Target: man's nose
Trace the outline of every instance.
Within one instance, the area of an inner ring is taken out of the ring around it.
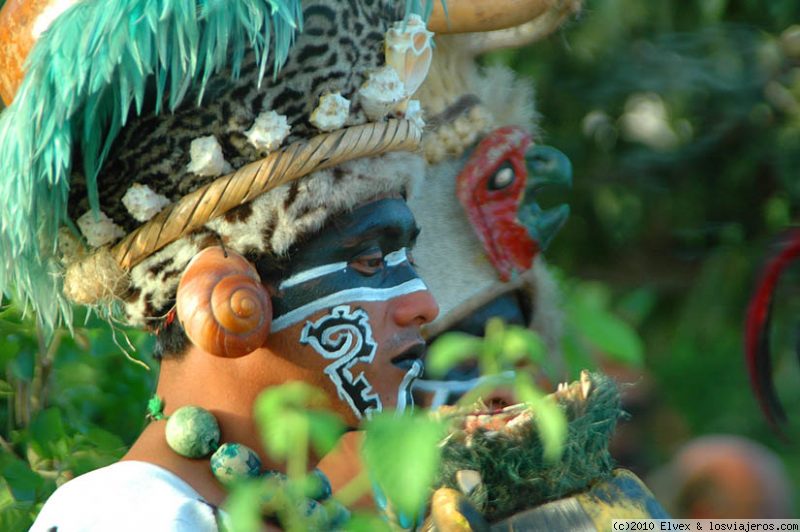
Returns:
[[[426,289],[421,291],[414,292],[397,298],[393,311],[393,317],[396,323],[401,326],[408,326],[415,325],[420,326],[435,320],[439,313],[439,306],[430,291]]]

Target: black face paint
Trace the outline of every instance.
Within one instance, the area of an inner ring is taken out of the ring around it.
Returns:
[[[383,199],[365,205],[335,218],[313,239],[299,247],[292,255],[292,267],[288,275],[277,285],[277,292],[272,299],[274,316],[272,330],[276,332],[299,322],[320,311],[353,301],[384,301],[413,292],[427,290],[411,264],[406,251],[412,246],[418,232],[413,216],[402,199]]]
[[[310,345],[323,357],[333,361],[326,367],[325,372],[336,386],[339,397],[348,403],[358,418],[368,417],[383,410],[379,396],[372,392],[372,387],[362,372],[355,377],[352,373],[352,367],[359,363],[372,363],[377,349],[366,312],[360,308],[353,311],[346,304],[333,308],[330,314],[324,316],[315,322],[307,321],[301,333],[300,343]]]

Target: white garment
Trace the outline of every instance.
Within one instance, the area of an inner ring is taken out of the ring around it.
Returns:
[[[158,466],[146,462],[122,461],[80,476],[66,483],[56,490],[43,507],[30,532],[124,531],[151,532],[218,532],[214,507],[205,501],[191,486],[174,474]]]

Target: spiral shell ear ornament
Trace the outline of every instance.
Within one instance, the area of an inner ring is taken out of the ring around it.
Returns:
[[[269,295],[253,265],[240,255],[216,246],[204,249],[189,263],[182,276],[177,291],[177,315],[188,337],[194,345],[215,356],[231,358],[243,356],[262,346],[268,337],[272,319],[272,307]]]

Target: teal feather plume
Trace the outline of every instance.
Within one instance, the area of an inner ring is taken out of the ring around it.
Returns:
[[[58,229],[65,221],[73,153],[81,152],[90,205],[98,213],[97,176],[118,133],[125,124],[131,105],[141,113],[148,81],[154,75],[158,94],[157,111],[161,111],[163,96],[169,88],[168,109],[179,107],[190,88],[198,88],[200,94],[211,76],[227,66],[238,74],[247,47],[252,47],[263,73],[270,57],[276,73],[287,58],[296,31],[303,27],[300,0],[105,0],[101,2],[79,2],[64,12],[33,48],[27,63],[27,74],[12,104],[0,114],[0,146],[3,172],[0,176],[0,246],[3,252],[0,267],[0,291],[12,294],[25,308],[32,307],[47,330],[71,319],[70,306],[61,295],[60,279],[62,271],[55,254]]]

